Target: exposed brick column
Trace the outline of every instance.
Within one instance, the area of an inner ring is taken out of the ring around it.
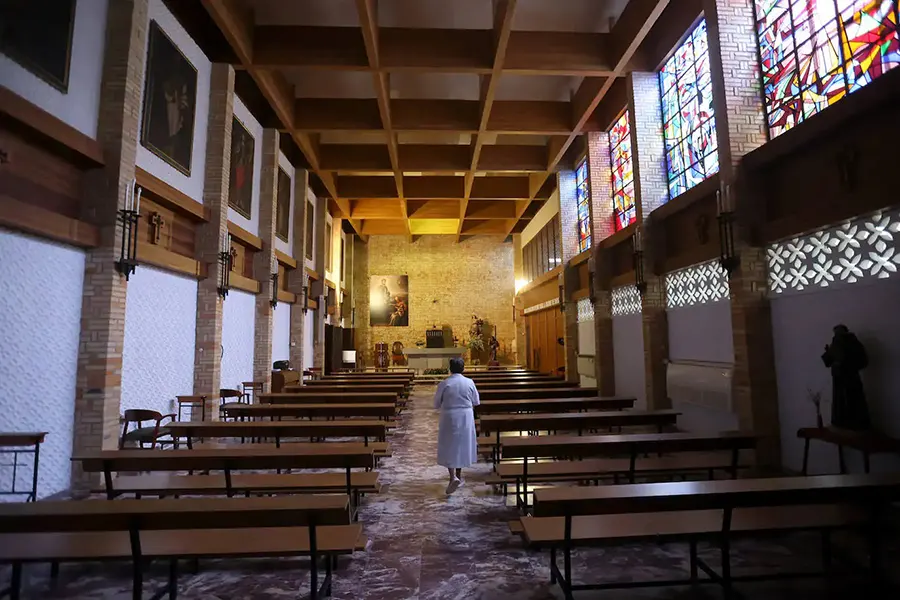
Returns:
[[[314,224],[315,246],[315,259],[316,271],[320,274],[320,279],[312,285],[313,295],[318,301],[317,313],[314,322],[313,347],[313,365],[324,373],[324,340],[326,308],[325,263],[326,252],[325,247],[325,236],[326,214],[328,207],[327,198],[321,197],[316,199],[316,216]]]
[[[296,169],[294,183],[293,241],[292,256],[298,261],[298,268],[289,272],[287,285],[289,291],[295,294],[298,299],[291,309],[290,332],[290,343],[289,358],[292,368],[302,372],[304,362],[304,335],[307,309],[304,305],[303,294],[303,286],[307,285],[305,262],[305,240],[312,232],[306,232],[308,174],[306,170]]]
[[[668,184],[665,169],[665,157],[658,80],[657,74],[634,72],[627,77],[627,91],[631,130],[637,220],[644,238],[644,274],[647,287],[642,300],[642,324],[644,343],[645,375],[647,405],[650,410],[670,407],[667,391],[665,362],[668,358],[668,333],[664,277],[653,272],[655,261],[648,258],[654,249],[654,241],[658,247],[661,239],[654,240],[654,229],[651,224],[650,213],[668,200]]]
[[[603,276],[601,250],[595,249],[589,263],[589,267],[592,277],[595,330],[595,354],[594,359],[595,377],[600,395],[605,396],[615,395],[616,391],[615,382],[615,361],[613,341],[612,304],[611,292]]]
[[[144,68],[147,20],[148,0],[123,0],[109,5],[99,116],[98,139],[103,149],[105,167],[87,173],[80,217],[100,228],[100,245],[86,252],[75,401],[73,454],[116,448],[118,435],[127,284],[113,266],[118,258],[122,234],[117,222],[118,210],[124,208],[125,195],[134,177]],[[96,477],[82,472],[79,465],[73,463],[72,484],[77,493],[84,491],[96,482]]]
[[[577,215],[576,192],[576,177],[574,171],[559,171],[558,176],[558,187],[560,202],[560,219],[562,250],[562,264],[566,264],[572,258],[578,254]]]
[[[586,134],[589,185],[592,234],[592,243],[595,247],[599,242],[615,233],[613,215],[611,168],[608,132],[590,132]]]
[[[230,173],[230,160],[233,108],[234,70],[229,64],[213,64],[211,72],[210,104],[203,202],[209,220],[198,227],[196,239],[196,258],[207,267],[207,277],[198,283],[194,378],[194,395],[207,395],[207,404],[205,412],[207,419],[216,419],[218,415],[220,381],[221,377],[223,301],[217,292],[222,270],[218,257],[222,244],[222,236],[227,232],[228,200]]]
[[[514,297],[515,325],[515,364],[524,365],[527,350],[526,347],[526,329],[524,316],[521,316],[524,306],[518,294]],[[525,281],[523,249],[521,234],[513,234],[514,258],[514,275],[515,281]]]
[[[743,156],[766,142],[765,120],[757,57],[752,0],[704,0],[704,10],[707,22],[720,164],[720,178],[724,184],[733,186],[740,215],[747,213],[740,208],[753,202],[747,195],[746,187],[737,185],[737,166]],[[756,454],[758,466],[777,467],[781,465],[780,428],[770,306],[767,294],[767,271],[765,249],[752,247],[747,242],[748,237],[739,223],[735,232],[739,266],[730,279],[733,342],[735,357],[733,384],[734,404],[741,428],[760,435]]]
[[[255,303],[254,356],[253,381],[262,382],[265,390],[269,390],[271,385],[272,355],[272,344],[274,313],[271,303],[273,295],[272,266],[275,259],[274,251],[276,210],[279,164],[279,132],[275,129],[264,129],[262,140],[262,157],[260,191],[259,227],[258,234],[262,241],[262,250],[254,255],[253,262],[254,278],[260,283],[260,293],[256,295]]]
[[[578,371],[578,337],[577,302],[572,298],[573,293],[578,287],[578,268],[565,265],[563,272],[559,277],[559,284],[563,286],[564,316],[564,339],[566,380],[576,385],[581,381]]]

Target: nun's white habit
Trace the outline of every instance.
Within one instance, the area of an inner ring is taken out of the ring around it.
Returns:
[[[474,382],[461,374],[452,374],[439,384],[434,399],[434,407],[441,410],[439,425],[437,461],[439,465],[452,469],[469,467],[477,461],[477,442],[473,407],[480,404],[479,395]]]

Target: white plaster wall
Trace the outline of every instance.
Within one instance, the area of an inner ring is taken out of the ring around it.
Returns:
[[[303,342],[304,346],[303,351],[303,357],[304,361],[303,368],[306,369],[312,368],[314,364],[314,346],[313,342],[315,321],[314,320],[316,311],[308,310],[305,316],[304,337]]]
[[[127,409],[153,409],[163,414],[176,413],[175,395],[192,395],[193,385],[197,297],[197,282],[193,279],[141,265],[129,281],[126,305],[122,374],[122,397],[120,413]]]
[[[279,166],[288,174],[291,179],[290,192],[290,201],[288,242],[284,242],[276,236],[275,239],[275,245],[276,249],[290,256],[293,256],[293,252],[295,201],[294,187],[295,169],[284,154],[279,151]]]
[[[636,398],[636,409],[645,410],[647,406],[646,399],[643,333],[642,326],[642,315],[639,313],[614,316],[612,320],[615,382],[616,395],[629,396]]]
[[[802,468],[803,443],[795,436],[798,428],[816,426],[815,407],[808,398],[808,390],[822,393],[822,414],[827,425],[830,421],[832,392],[830,372],[820,361],[824,346],[831,342],[833,326],[842,323],[848,326],[866,347],[870,365],[861,372],[872,422],[880,430],[895,437],[900,437],[900,405],[896,391],[900,388],[900,299],[900,278],[893,277],[842,287],[838,286],[801,293],[773,297],[771,301],[774,353],[777,379],[783,466],[798,471]],[[837,451],[834,446],[813,442],[810,447],[810,473],[838,473]],[[873,471],[896,471],[900,466],[897,456],[873,455],[871,465]],[[845,454],[849,470],[862,473],[862,461],[859,453],[847,450]]]
[[[313,223],[316,223],[316,211],[317,199],[311,190],[307,187],[307,192],[306,201],[311,204],[307,207],[313,211]],[[313,254],[311,259],[305,259],[305,245],[304,248],[304,255],[305,265],[311,269],[315,269],[315,261],[317,249],[316,237],[313,234]]]
[[[0,229],[0,291],[0,331],[4,332],[0,346],[0,376],[4,389],[0,397],[0,431],[9,432],[48,431],[41,450],[38,494],[41,498],[68,489],[70,482],[76,379],[85,256],[83,251]],[[31,489],[31,457],[24,457],[29,467],[19,471],[17,488]],[[12,473],[8,467],[0,467],[0,487],[5,490],[10,488]],[[1,500],[24,500],[25,497],[0,496]],[[11,457],[7,455],[1,463],[6,464]]]
[[[274,311],[272,345],[272,362],[280,360],[289,360],[290,356],[290,323],[292,306],[288,303],[280,302]]]
[[[693,361],[733,363],[734,357],[730,300],[722,300],[715,302],[667,309],[669,344],[669,358],[674,361]]]
[[[223,317],[221,371],[221,388],[240,389],[241,383],[245,381],[253,381],[254,332],[255,326],[255,296],[249,293],[231,289],[224,303]]]
[[[5,55],[0,54],[0,84],[53,115],[82,133],[96,139],[97,133],[107,17],[107,0],[84,0],[77,3],[73,32],[68,89],[67,93],[61,92]]]
[[[203,202],[204,177],[204,163],[206,155],[210,88],[211,62],[164,5],[162,0],[149,0],[149,20],[155,20],[197,70],[196,103],[194,117],[194,129],[190,175],[185,175],[158,157],[139,143],[137,147],[136,165],[176,188],[198,202]],[[142,79],[142,95],[145,90],[145,85]],[[142,99],[141,114],[144,109]],[[140,118],[142,123],[143,114]]]
[[[255,235],[259,235],[259,214],[263,132],[263,128],[246,107],[239,97],[234,95],[234,116],[243,124],[254,140],[254,152],[251,218],[247,219],[232,208],[228,208],[228,220],[247,230]]]

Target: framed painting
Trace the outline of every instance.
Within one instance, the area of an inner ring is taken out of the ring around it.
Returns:
[[[191,172],[197,86],[197,70],[165,33],[156,21],[150,21],[149,40],[143,104],[143,114],[140,143],[161,159],[189,177]]]
[[[371,276],[370,281],[369,305],[370,315],[370,326],[404,327],[409,326],[409,291],[407,274],[397,276]]]
[[[278,168],[278,179],[276,205],[276,236],[284,242],[288,242],[289,233],[291,195],[291,178],[283,169]]]
[[[0,51],[29,71],[64,93],[68,92],[73,34],[77,0],[0,0]]]
[[[305,236],[305,256],[307,260],[313,260],[313,253],[314,245],[313,241],[314,237],[314,227],[315,207],[313,203],[307,200]]]
[[[244,125],[237,117],[233,117],[231,143],[231,162],[230,167],[229,206],[247,219],[251,219],[254,169],[255,141]]]
[[[332,223],[326,222],[325,229],[325,236],[324,240],[325,246],[324,253],[325,263],[325,270],[332,273],[333,269],[332,261],[333,235]]]

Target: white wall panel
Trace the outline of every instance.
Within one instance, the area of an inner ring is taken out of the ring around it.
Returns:
[[[221,372],[221,388],[239,389],[243,381],[253,381],[253,363],[255,319],[255,295],[237,290],[231,290],[224,303],[223,318]]]
[[[280,360],[289,360],[290,356],[290,325],[292,305],[280,301],[274,312],[272,342],[272,362]]]

